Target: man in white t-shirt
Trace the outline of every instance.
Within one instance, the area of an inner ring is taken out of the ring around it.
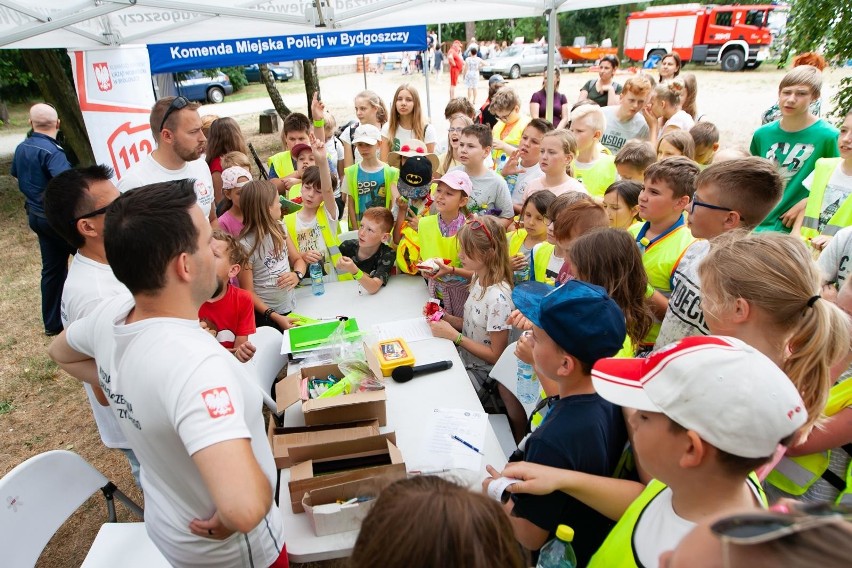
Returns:
[[[60,314],[64,328],[93,311],[104,299],[118,295],[131,296],[126,287],[117,280],[107,262],[103,237],[104,216],[107,206],[118,197],[119,192],[110,180],[113,176],[112,168],[101,165],[68,170],[53,178],[45,190],[44,199],[45,213],[50,224],[58,234],[77,250],[69,269],[62,293]],[[84,384],[101,439],[106,447],[120,449],[127,457],[136,483],[141,487],[139,475],[139,463],[104,398],[98,399],[102,392]]]
[[[632,139],[649,140],[650,132],[648,124],[642,111],[651,93],[652,85],[647,77],[640,75],[627,80],[622,88],[620,105],[604,106],[603,110],[606,121],[606,125],[600,142],[611,151],[613,155],[617,154],[627,141]]]
[[[218,293],[210,225],[197,206],[191,181],[183,180],[149,185],[120,197],[110,206],[105,222],[105,252],[116,277],[129,288],[134,297],[116,296],[101,303],[90,315],[75,322],[50,345],[49,353],[66,371],[102,390],[140,462],[145,498],[145,521],[149,537],[172,565],[183,567],[287,566],[282,514],[272,500],[276,471],[261,415],[262,392],[245,374],[244,367],[199,326],[197,316],[200,305]]]
[[[214,227],[218,227],[212,178],[209,168],[202,156],[206,148],[206,139],[202,131],[202,122],[197,110],[200,105],[182,97],[166,97],[158,100],[152,108],[149,121],[157,148],[129,169],[119,180],[118,188],[122,193],[138,187],[159,182],[187,179],[195,180],[194,187],[198,205]]]

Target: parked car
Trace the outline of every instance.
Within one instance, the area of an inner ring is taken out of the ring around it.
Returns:
[[[276,81],[285,82],[294,77],[294,72],[292,67],[282,65],[270,64],[268,66],[270,72]],[[246,78],[250,82],[261,82],[259,64],[245,65],[243,68]]]
[[[215,76],[211,77],[200,71],[190,71],[182,74],[184,79],[176,82],[178,93],[188,99],[196,101],[203,101],[213,103],[220,103],[224,101],[226,95],[232,94],[234,89],[227,75],[219,71]]]
[[[483,77],[488,78],[495,73],[514,79],[526,75],[545,72],[547,68],[547,52],[544,46],[536,44],[511,45],[495,57],[486,60],[480,71]],[[562,60],[561,56],[555,51],[554,56],[555,66],[560,67]]]

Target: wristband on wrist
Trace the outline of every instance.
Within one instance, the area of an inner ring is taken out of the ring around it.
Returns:
[[[451,266],[451,273],[454,274],[456,273],[456,268],[455,266]]]
[[[313,126],[319,128],[324,127],[325,123],[324,119],[319,119],[321,120],[314,120],[313,122]]]
[[[358,280],[362,277],[364,276],[363,270],[359,269],[358,270],[353,276],[354,280]]]
[[[264,316],[267,321],[271,321],[270,315],[274,312],[274,309],[273,308],[267,308],[264,312]]]
[[[460,346],[462,342],[464,337],[462,333],[459,333],[457,337],[454,341],[454,343],[456,346]]]

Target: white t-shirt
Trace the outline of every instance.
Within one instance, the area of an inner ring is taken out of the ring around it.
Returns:
[[[839,208],[852,191],[852,176],[845,174],[840,166],[834,169],[828,181],[823,194],[823,198],[820,210],[819,223],[819,230],[822,231]],[[801,184],[810,191],[813,182],[814,172],[812,172]]]
[[[296,214],[296,224],[295,222],[296,234],[294,237],[301,252],[310,251],[321,251],[324,255],[323,266],[325,274],[324,281],[328,282],[337,281],[337,274],[331,262],[331,258],[317,221],[315,216],[311,222],[305,222],[300,215],[301,211]],[[330,225],[329,230],[332,234],[336,234],[337,230],[337,220],[329,220]],[[325,215],[328,217],[327,210]]]
[[[852,270],[852,263],[849,262],[852,257],[852,227],[848,227],[840,230],[830,241],[819,257],[817,263],[823,274],[824,281],[830,283],[836,283],[838,289],[842,287]]]
[[[525,167],[525,171],[516,175],[514,180],[510,180],[511,176],[505,177],[512,196],[513,204],[522,205],[525,199],[526,186],[533,180],[540,178],[544,175],[540,167],[539,163],[535,163],[533,166]]]
[[[105,299],[119,295],[131,296],[129,290],[116,279],[109,265],[87,258],[77,251],[69,268],[68,273],[63,289],[61,301],[61,319],[65,328],[75,321],[89,314]],[[99,403],[95,397],[91,385],[84,383],[85,388],[102,442],[108,448],[130,449],[129,444],[110,408]]]
[[[675,549],[684,536],[695,527],[695,523],[679,517],[673,509],[671,500],[673,491],[667,487],[647,505],[634,530],[632,540],[637,558],[642,566],[659,566],[659,556],[664,552]]]
[[[526,185],[524,199],[539,191],[547,190],[557,196],[561,195],[570,191],[576,191],[588,195],[588,191],[580,181],[570,176],[564,183],[557,186],[544,186],[545,178],[543,174],[542,176],[531,180]]]
[[[695,125],[695,121],[686,111],[680,110],[665,122],[658,135],[658,140],[661,139],[664,133],[669,126],[676,127],[687,132]]]
[[[635,114],[632,118],[625,122],[618,120],[618,113],[620,106],[614,105],[608,106],[602,108],[606,121],[606,127],[601,139],[601,144],[610,150],[614,155],[617,154],[627,141],[634,139],[648,140],[650,136],[649,127],[641,112]]]
[[[390,147],[391,151],[399,151],[402,145],[415,138],[413,132],[398,125],[393,140],[390,139],[389,130],[389,122],[386,122],[381,129],[382,138],[390,140]],[[436,143],[437,141],[436,128],[431,124],[427,124],[424,130],[424,140],[422,140],[425,144]]]
[[[207,218],[214,200],[213,182],[209,168],[203,158],[185,163],[183,167],[177,170],[169,170],[158,163],[151,154],[149,154],[128,170],[117,184],[118,188],[122,193],[148,184],[185,179],[196,179],[194,188],[197,198],[197,203]]]
[[[286,240],[279,255],[275,254],[271,236],[267,236],[263,243],[259,245],[249,259],[252,269],[254,292],[271,308],[276,312],[283,315],[293,311],[295,303],[294,289],[285,290],[277,286],[277,280],[280,275],[292,271],[289,262]],[[251,251],[255,239],[253,235],[249,235],[239,241],[246,252]]]
[[[134,305],[134,299],[119,296],[104,301],[91,315],[72,324],[67,331],[68,344],[75,350],[95,358],[102,388],[110,401],[110,405],[141,464],[141,478],[145,493],[145,517],[148,536],[173,565],[194,567],[270,566],[278,557],[284,542],[282,515],[274,502],[262,521],[244,537],[239,532],[222,541],[195,536],[190,532],[189,523],[194,519],[209,519],[217,509],[191,456],[220,442],[238,439],[250,439],[253,453],[272,488],[276,486],[276,469],[266,434],[262,414],[262,393],[237,360],[219,345],[215,338],[200,328],[198,320],[156,318],[125,324],[126,317]]]
[[[464,305],[463,328],[462,332],[464,336],[474,341],[487,345],[491,345],[490,332],[501,331],[511,329],[506,320],[514,308],[510,286],[505,283],[489,286],[485,291],[477,280],[471,288],[469,296]],[[465,350],[461,349],[460,354],[466,368],[471,369],[489,370],[494,366]]]
[[[698,275],[698,267],[709,251],[710,246],[708,241],[700,240],[691,244],[684,253],[672,277],[672,290],[667,309],[655,345],[655,349],[659,349],[686,337],[711,334],[706,324],[701,307],[700,283]]]

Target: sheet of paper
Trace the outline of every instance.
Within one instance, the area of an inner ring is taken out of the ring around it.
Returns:
[[[430,471],[440,471],[448,469],[464,469],[480,472],[483,455],[474,449],[483,450],[488,420],[486,412],[459,409],[435,408],[424,427],[426,434],[423,445],[409,463],[409,470]],[[457,440],[453,436],[467,442],[472,448]]]
[[[430,328],[424,317],[417,317],[408,319],[393,321],[374,325],[373,330],[378,341],[382,341],[395,338],[402,338],[408,343],[433,338]]]

